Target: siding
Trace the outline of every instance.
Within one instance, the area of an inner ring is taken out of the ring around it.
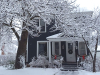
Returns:
[[[47,25],[47,28],[46,33],[42,33],[38,34],[41,36],[37,37],[33,37],[33,39],[29,34],[28,43],[28,63],[29,63],[35,55],[36,58],[37,54],[37,41],[46,41],[46,37],[59,33],[61,31],[49,32],[51,31],[50,28],[54,25],[54,21],[51,21],[53,22],[49,25]]]

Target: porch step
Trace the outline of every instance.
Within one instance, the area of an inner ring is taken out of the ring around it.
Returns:
[[[76,61],[75,63],[62,63],[62,65],[77,65]]]
[[[79,68],[79,64],[77,67],[77,63],[63,63],[62,65],[62,69],[59,70],[64,71],[77,71]]]
[[[59,69],[62,71],[78,71],[78,67],[77,69]]]

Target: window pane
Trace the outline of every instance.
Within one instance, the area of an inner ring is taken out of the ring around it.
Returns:
[[[68,50],[73,50],[73,43],[68,43]]]
[[[59,55],[59,42],[55,42],[55,54],[58,55]]]
[[[86,55],[85,47],[85,43],[84,42],[80,42],[79,45],[80,55]]]
[[[68,53],[71,54],[73,53],[73,43],[68,43]]]
[[[36,25],[40,26],[39,25],[39,19],[35,19]]]
[[[47,43],[39,43],[39,54],[42,55],[46,55],[47,57]]]
[[[81,49],[85,49],[85,43],[84,42],[80,42],[80,44],[79,48]]]
[[[41,30],[39,31],[45,31],[45,22],[41,19],[40,18],[40,22]]]

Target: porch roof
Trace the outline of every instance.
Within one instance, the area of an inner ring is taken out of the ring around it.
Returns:
[[[63,38],[63,33],[59,33],[57,34],[56,34],[46,37],[47,40],[52,41],[84,41],[82,38],[74,36],[72,37],[73,36],[68,37],[70,36],[64,37]]]

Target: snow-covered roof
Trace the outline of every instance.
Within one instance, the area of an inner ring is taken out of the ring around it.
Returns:
[[[74,17],[87,16],[92,16],[93,15],[93,11],[88,11],[84,12],[77,12],[73,13],[69,16]]]
[[[64,33],[57,33],[59,34],[55,34],[47,37],[46,39],[52,41],[73,41],[71,40],[76,41],[83,41],[83,39],[78,37],[73,36],[69,36],[63,37]]]
[[[61,38],[60,35],[61,37],[62,33],[57,33],[59,34],[55,34],[47,37],[47,39],[49,39],[54,38],[52,39],[57,38]]]

